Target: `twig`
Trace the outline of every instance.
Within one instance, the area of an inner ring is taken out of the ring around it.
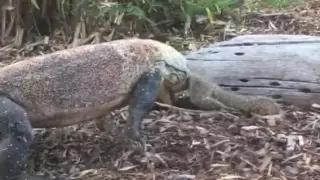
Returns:
[[[22,46],[24,33],[24,29],[20,28],[22,27],[17,27],[16,30],[16,35],[14,43],[15,47],[20,48]]]
[[[73,48],[78,46],[79,42],[78,44],[78,39],[81,29],[81,22],[78,22],[76,26],[76,27],[73,39],[72,46]]]
[[[81,45],[85,44],[83,42],[83,38],[84,40],[87,36],[86,31],[86,25],[85,21],[83,17],[80,18],[81,26],[81,30],[80,34],[81,40]]]
[[[194,114],[203,114],[218,115],[218,114],[221,115],[226,115],[230,116],[234,118],[236,118],[238,117],[227,112],[211,111],[199,110],[195,110],[182,108],[175,106],[170,105],[161,103],[160,102],[156,102],[157,105],[161,107],[169,108],[170,110],[174,110],[182,112],[188,112]]]
[[[90,41],[93,41],[98,35],[99,37],[99,32],[95,32],[90,35],[90,36],[85,39],[84,39],[82,43],[85,44],[86,44]]]
[[[303,153],[299,153],[299,154],[294,155],[290,157],[289,157],[280,163],[281,164],[283,164],[289,162],[289,161],[300,157],[304,155]]]
[[[2,15],[2,20],[1,27],[2,25],[1,30],[1,36],[2,40],[4,40],[6,29],[6,18],[7,20],[6,15],[6,10],[4,7],[1,9]]]
[[[42,3],[41,13],[41,17],[42,19],[46,18],[47,14],[47,4],[48,4],[47,0],[43,0]]]
[[[41,34],[37,24],[37,21],[33,15],[32,19],[35,29],[39,37],[40,35],[41,37]]]
[[[307,149],[303,148],[303,152],[304,151],[310,154],[320,157],[320,154]]]
[[[230,140],[228,139],[224,140],[223,140],[212,145],[211,148],[213,148],[225,143],[230,142]]]
[[[254,170],[258,170],[260,169],[248,160],[240,156],[239,157],[240,159],[251,166]]]
[[[192,113],[196,113],[199,114],[197,113],[210,112],[217,112],[215,111],[208,111],[198,110],[194,110],[182,108],[175,106],[173,106],[171,105],[158,102],[155,103],[158,105],[158,106],[167,108],[178,111],[183,111]]]
[[[115,26],[113,27],[111,32],[108,36],[106,40],[109,41],[113,40],[114,35],[119,25],[121,24],[123,16],[124,16],[124,13],[122,13],[114,19]]]
[[[9,35],[13,28],[15,20],[15,18],[13,10],[10,10],[10,22],[7,30],[5,34],[5,38],[6,37]]]

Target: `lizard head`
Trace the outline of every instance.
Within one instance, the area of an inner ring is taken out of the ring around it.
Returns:
[[[165,80],[169,82],[170,84],[175,85],[179,84],[183,82],[188,78],[189,70],[187,66],[187,61],[185,57],[171,46],[166,46],[164,50],[159,51],[162,53],[158,57],[156,61],[157,66],[160,70],[164,79]]]

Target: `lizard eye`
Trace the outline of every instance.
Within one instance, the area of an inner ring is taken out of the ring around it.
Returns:
[[[171,72],[177,71],[176,70],[176,68],[173,68],[175,67],[168,65],[166,62],[165,67],[165,68],[169,70]]]

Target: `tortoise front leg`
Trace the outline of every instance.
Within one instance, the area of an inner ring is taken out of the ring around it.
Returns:
[[[129,113],[129,117],[127,121],[126,128],[126,133],[129,138],[136,140],[140,140],[140,127],[143,119],[146,114],[149,113],[157,99],[159,90],[160,90],[163,80],[163,78],[159,69],[156,68],[150,71],[143,74],[136,83],[133,87],[131,91],[131,96],[129,99],[129,107],[128,109]]]

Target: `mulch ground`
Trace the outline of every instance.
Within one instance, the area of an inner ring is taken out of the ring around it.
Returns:
[[[147,151],[143,153],[135,152],[124,147],[120,140],[116,140],[117,129],[112,129],[118,122],[121,126],[127,117],[127,113],[125,109],[117,111],[105,119],[109,129],[101,132],[91,123],[84,124],[57,129],[36,130],[36,137],[30,153],[28,169],[37,173],[43,172],[54,175],[57,173],[74,180],[135,179],[170,179],[179,180],[196,179],[235,180],[246,179],[303,180],[320,179],[320,141],[319,137],[320,119],[320,110],[316,109],[307,112],[284,106],[281,116],[251,117],[245,117],[240,114],[214,113],[192,113],[183,111],[163,110],[153,110],[143,122],[143,131],[148,134]],[[246,34],[268,33],[277,34],[303,34],[318,35],[320,22],[319,18],[320,0],[311,0],[283,12],[267,9],[257,12],[247,12],[236,31],[227,21],[217,21],[214,27],[209,25],[204,29],[204,39],[197,39],[191,38],[187,40],[172,36],[177,46],[183,45],[188,50],[196,50],[200,45],[219,40],[224,40],[225,37]],[[10,63],[28,56],[40,55],[42,51],[50,52],[62,49],[59,45],[48,45],[29,43],[21,49],[14,49],[9,46],[0,48],[0,58],[10,60]],[[9,62],[2,60],[3,66]]]
[[[154,111],[143,121],[143,131],[148,134],[148,147],[146,153],[135,152],[122,146],[121,141],[116,141],[111,130],[101,132],[91,123],[81,126],[68,127],[64,129],[46,130],[39,133],[32,149],[30,164],[37,170],[44,169],[50,172],[56,172],[67,175],[72,179],[83,180],[88,179],[92,180],[113,179],[173,179],[177,180],[196,179],[307,179],[320,179],[320,154],[318,149],[320,148],[318,114],[314,112],[301,112],[283,107],[284,113],[280,116],[254,117],[250,118],[223,113],[191,113],[182,111],[178,112],[168,110]],[[122,110],[115,113],[104,121],[109,122],[109,127],[115,127],[115,121],[124,122],[127,116],[126,111]]]

